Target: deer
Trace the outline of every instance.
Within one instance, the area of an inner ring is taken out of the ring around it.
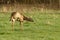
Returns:
[[[14,25],[15,21],[19,21],[20,22],[21,30],[23,30],[23,22],[24,20],[32,22],[34,22],[32,18],[24,16],[24,15],[21,14],[23,13],[16,12],[12,12],[10,18],[10,20],[12,24],[12,30],[14,30]]]

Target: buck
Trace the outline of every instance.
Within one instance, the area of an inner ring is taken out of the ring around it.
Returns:
[[[28,21],[33,22],[33,19],[29,17],[27,17],[18,12],[12,12],[11,14],[10,21],[12,21],[12,30],[14,30],[14,25],[15,21],[19,21],[20,22],[21,30],[23,30],[23,22],[24,20]]]

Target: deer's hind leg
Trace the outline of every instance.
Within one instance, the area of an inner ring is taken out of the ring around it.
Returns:
[[[12,19],[12,30],[13,32],[14,28],[15,19]]]

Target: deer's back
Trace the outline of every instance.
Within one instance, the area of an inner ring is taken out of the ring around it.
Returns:
[[[22,15],[18,12],[14,12],[11,14],[11,18],[12,17],[15,19],[19,18],[20,19],[24,18],[23,17],[23,15]]]

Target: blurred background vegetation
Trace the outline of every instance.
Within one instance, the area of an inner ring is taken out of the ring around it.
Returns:
[[[50,10],[48,9],[55,10],[60,10],[60,0],[0,0],[0,12],[8,12],[15,11],[19,11],[23,10],[23,11],[35,9],[42,10],[40,11],[46,10]]]

